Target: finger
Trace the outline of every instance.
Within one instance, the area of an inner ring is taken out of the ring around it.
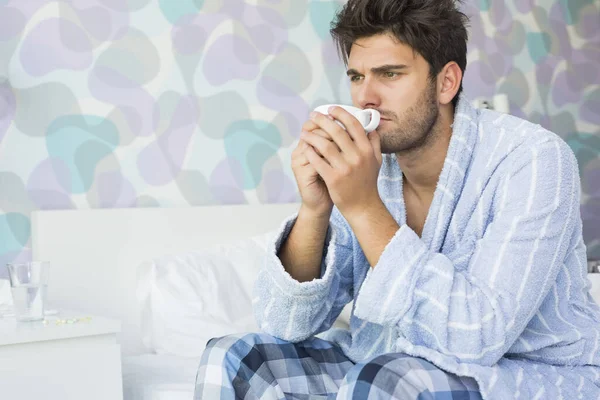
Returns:
[[[304,123],[302,127],[302,131],[306,131],[310,132],[316,129],[320,128],[313,120],[309,119]],[[331,120],[334,120],[332,116],[326,115],[327,118]]]
[[[381,138],[377,130],[375,130],[370,133],[369,132],[368,138],[371,143],[375,157],[380,165],[382,164],[381,142]]]
[[[319,127],[313,120],[309,119],[303,124],[301,130],[303,131],[307,131],[309,132],[315,129],[319,128]]]
[[[298,154],[303,154],[306,149],[312,146],[302,139],[300,139],[299,144],[297,148],[299,152]],[[319,151],[318,149],[313,148],[318,155],[322,158],[324,157]],[[332,143],[333,143],[330,139],[329,141]],[[336,147],[337,149],[337,144]],[[339,147],[338,150],[339,152]]]
[[[356,117],[346,110],[341,107],[337,107],[333,106],[328,110],[329,114],[339,121],[345,126],[347,131],[349,135],[355,142],[357,146],[365,146],[368,142],[367,136],[364,128],[360,122]]]
[[[357,153],[356,147],[347,131],[335,122],[335,120],[329,118],[323,114],[314,111],[311,115],[311,119],[323,130],[329,134],[331,138],[338,146],[343,153],[354,155]]]
[[[310,164],[326,183],[333,172],[333,169],[325,160],[318,156],[314,149],[310,147],[306,150],[305,154]]]
[[[292,169],[297,168],[304,168],[302,169],[309,168],[313,173],[317,171],[314,168],[310,163],[306,155],[306,149],[311,149],[322,159],[327,162],[319,152],[313,148],[308,144],[302,140],[303,145],[302,147],[302,151],[296,154],[292,159]]]
[[[341,152],[341,150],[337,144],[336,144],[328,133],[323,130],[319,128],[318,128],[311,131],[307,131],[309,132],[317,135],[329,141],[335,145],[337,149]]]
[[[345,161],[342,154],[336,144],[312,132],[303,132],[301,137],[303,141],[309,144],[314,150],[323,155],[327,162],[334,168],[338,168],[345,164]]]
[[[297,144],[291,155],[293,160],[296,156],[297,157],[302,154],[304,150],[308,145],[307,143],[300,139]]]
[[[292,167],[303,167],[307,165],[308,161],[304,153],[305,149],[308,145],[307,143],[302,141],[303,145],[303,146],[298,145],[297,149],[298,151],[293,154],[292,157]]]

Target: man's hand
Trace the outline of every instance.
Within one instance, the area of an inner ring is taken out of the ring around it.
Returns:
[[[329,110],[329,114],[345,126],[346,130],[341,127],[331,118],[320,113],[311,113],[311,119],[316,126],[311,131],[303,130],[300,141],[309,145],[303,152],[308,162],[324,181],[333,202],[344,216],[348,219],[361,214],[364,210],[373,207],[380,207],[382,203],[378,192],[377,181],[382,161],[379,135],[376,130],[367,135],[359,121],[350,113],[339,107],[334,107]]]
[[[322,216],[328,219],[333,207],[333,202],[330,196],[327,188],[324,182],[317,172],[313,165],[309,162],[306,153],[310,150],[310,146],[307,142],[300,140],[296,148],[292,153],[291,164],[292,168],[302,201],[302,207],[311,214],[317,216]],[[303,131],[310,131],[318,127],[309,119],[303,126]]]

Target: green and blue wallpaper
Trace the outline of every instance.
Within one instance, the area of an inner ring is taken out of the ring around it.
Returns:
[[[33,210],[120,207],[174,207],[218,204],[291,202],[299,200],[289,161],[294,143],[311,107],[327,102],[351,103],[346,76],[329,35],[329,23],[342,1],[318,0],[61,0],[0,0],[0,263],[30,259],[30,214]],[[490,97],[501,92],[508,95],[511,113],[533,121],[561,135],[578,155],[583,191],[581,207],[589,258],[600,258],[600,6],[598,0],[466,0],[463,10],[471,17],[470,40],[465,89],[470,98]]]

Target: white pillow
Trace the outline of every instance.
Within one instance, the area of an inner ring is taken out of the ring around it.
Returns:
[[[160,257],[143,263],[139,266],[137,294],[141,312],[142,340],[147,348],[159,354],[169,354],[187,357],[197,357],[201,355],[209,339],[239,332],[258,332],[252,309],[252,293],[255,280],[264,260],[268,241],[274,236],[275,231],[263,235],[229,244],[218,245],[205,250]]]

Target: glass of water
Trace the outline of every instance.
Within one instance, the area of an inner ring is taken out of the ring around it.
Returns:
[[[32,261],[32,262],[8,264],[8,269],[12,294],[14,310],[17,321],[38,321],[44,319],[44,308],[48,281],[49,267],[49,263],[41,261]]]

